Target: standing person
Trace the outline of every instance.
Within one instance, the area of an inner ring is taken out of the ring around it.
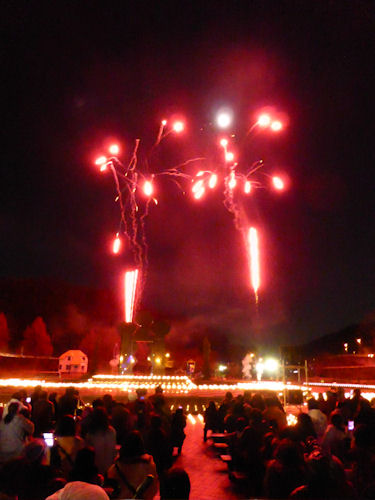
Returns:
[[[58,419],[65,415],[73,415],[74,417],[77,408],[79,399],[76,391],[74,387],[67,387],[65,393],[58,400]]]
[[[336,456],[341,459],[343,458],[345,450],[345,441],[346,436],[343,418],[339,410],[334,410],[331,415],[331,422],[328,426],[325,432],[321,442],[322,450],[327,454],[332,454]]]
[[[308,414],[312,421],[317,437],[318,441],[321,442],[322,438],[327,427],[327,418],[325,414],[319,409],[319,405],[318,401],[314,398],[310,398],[307,403],[308,403]]]
[[[9,408],[9,406],[13,403],[17,403],[18,405],[19,410],[24,409],[31,410],[31,406],[26,402],[27,394],[26,390],[21,390],[13,394],[11,398],[7,404],[4,408],[2,415],[2,419],[4,420],[8,412]]]
[[[48,400],[46,391],[41,391],[39,394],[39,398],[35,401],[32,408],[32,420],[35,426],[34,436],[41,437],[44,432],[51,432],[54,426],[54,415],[55,415],[53,403]]]
[[[177,447],[178,449],[178,454],[181,454],[183,443],[186,437],[184,430],[186,426],[186,417],[183,412],[183,408],[178,408],[175,412],[172,418],[171,429],[171,440],[172,448]]]
[[[109,425],[109,419],[106,411],[103,407],[98,407],[93,412],[89,421],[87,431],[85,438],[86,444],[93,447],[95,451],[95,460],[99,473],[104,475],[113,463],[117,453],[116,450],[116,432],[114,428]]]
[[[63,477],[67,479],[73,467],[78,451],[84,448],[84,442],[82,438],[76,435],[76,425],[73,416],[69,415],[65,415],[58,422],[55,433],[55,444],[51,451],[51,463],[55,459],[57,463],[53,464],[60,468]],[[52,453],[54,453],[56,457],[52,457]]]
[[[124,499],[133,498],[137,489],[145,480],[149,474],[154,478],[150,485],[146,490],[142,498],[149,500],[153,499],[158,491],[158,482],[156,468],[152,456],[146,454],[142,437],[139,431],[132,431],[127,437],[120,450],[119,458],[115,462],[108,471],[107,477],[110,479],[115,479],[118,483],[121,489],[118,498]]]
[[[27,418],[21,414],[18,413],[19,406],[19,402],[12,402],[9,406],[7,414],[4,419],[0,424],[0,463],[3,463],[13,458],[20,456],[25,445],[27,437],[33,434],[34,430],[34,424]]]
[[[215,402],[214,401],[210,401],[208,406],[204,414],[204,423],[205,421],[204,430],[204,434],[203,438],[205,443],[207,440],[207,431],[210,430],[213,432],[217,432],[219,428],[219,417]],[[224,422],[223,425],[224,427]]]

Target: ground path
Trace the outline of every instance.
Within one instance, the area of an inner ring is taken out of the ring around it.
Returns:
[[[209,442],[203,443],[203,423],[195,416],[195,425],[189,418],[187,421],[186,434],[187,436],[184,443],[181,456],[177,460],[175,465],[183,468],[188,472],[191,483],[191,489],[190,500],[231,500],[248,498],[229,480],[227,469],[227,465],[218,458],[216,453]]]

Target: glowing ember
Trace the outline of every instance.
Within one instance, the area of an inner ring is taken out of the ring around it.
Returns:
[[[224,148],[226,148],[228,144],[228,140],[224,138],[220,140],[220,145]]]
[[[223,112],[219,113],[216,120],[217,124],[220,128],[227,128],[231,124],[232,120],[230,113],[226,112]]]
[[[125,302],[125,322],[130,323],[133,321],[134,306],[135,302],[137,282],[138,278],[138,269],[134,270],[125,272],[124,288]]]
[[[271,123],[271,119],[270,115],[266,114],[263,114],[259,116],[257,123],[260,127],[264,128],[268,127]]]
[[[272,182],[275,189],[279,190],[283,190],[285,186],[284,181],[279,177],[275,176],[272,178]]]
[[[164,119],[164,121],[163,119],[161,123],[164,127],[167,123],[167,120]]]
[[[244,185],[244,191],[247,195],[248,194],[251,192],[251,183],[250,181],[246,181]]]
[[[231,172],[229,182],[228,181],[228,186],[230,189],[234,189],[236,185],[236,181],[235,174],[234,172]]]
[[[120,150],[119,145],[115,144],[112,144],[108,149],[109,153],[112,155],[118,155]]]
[[[103,165],[107,162],[107,158],[105,156],[102,156],[98,157],[95,161],[95,165],[101,166]]]
[[[199,180],[193,184],[192,191],[195,194],[200,191],[202,190],[203,186],[203,180]]]
[[[250,255],[250,268],[251,282],[254,292],[257,302],[258,300],[257,294],[260,284],[260,274],[259,255],[258,236],[256,228],[250,227],[248,234],[248,240]]]
[[[278,120],[276,120],[272,122],[270,126],[273,131],[277,132],[281,130],[282,130],[283,126],[281,122]]]
[[[180,121],[176,121],[173,125],[173,129],[176,133],[180,133],[184,130],[184,126],[183,122]]]
[[[143,190],[145,195],[147,196],[151,196],[153,193],[153,186],[151,182],[152,181],[145,181],[144,185],[143,186]]]
[[[217,182],[218,179],[216,174],[212,174],[209,180],[208,184],[209,188],[213,189],[216,186]]]
[[[117,234],[115,240],[114,238],[112,250],[114,254],[118,254],[121,247],[121,239],[119,238],[119,234]]]
[[[233,152],[228,151],[230,152],[226,152],[225,157],[226,162],[232,162],[234,160],[234,156]]]

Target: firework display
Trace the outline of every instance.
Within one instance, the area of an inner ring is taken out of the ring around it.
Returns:
[[[261,158],[248,166],[237,151],[236,136],[228,133],[225,137],[218,137],[212,146],[223,153],[218,155],[219,159],[215,164],[207,158],[200,156],[189,159],[175,166],[159,171],[152,171],[152,157],[162,141],[172,134],[179,135],[185,131],[185,123],[181,120],[170,122],[164,119],[161,123],[154,144],[147,155],[140,154],[141,140],[136,138],[133,150],[126,162],[120,159],[120,145],[112,144],[107,148],[108,156],[101,155],[95,161],[101,172],[112,172],[116,191],[115,200],[118,204],[120,211],[120,220],[119,229],[115,234],[112,250],[115,255],[126,249],[131,251],[136,270],[125,274],[125,311],[126,321],[131,321],[144,285],[148,262],[145,223],[151,205],[157,205],[158,201],[154,195],[156,186],[162,177],[169,177],[184,193],[191,193],[192,200],[201,200],[209,191],[223,187],[223,203],[227,210],[233,215],[236,228],[241,232],[247,250],[252,287],[258,304],[258,291],[260,284],[260,275],[258,233],[255,228],[249,228],[248,218],[243,207],[244,198],[253,194],[256,189],[265,187],[265,183],[259,179],[269,179],[269,186],[278,191],[285,189],[285,182],[281,177],[264,174],[262,178],[257,175],[259,170],[264,168],[264,162]],[[245,139],[256,130],[261,131],[268,130],[276,134],[285,128],[282,121],[268,113],[261,113],[245,135]],[[216,124],[221,130],[230,128],[234,115],[228,110],[223,110],[217,115]],[[198,166],[196,174],[191,171]]]

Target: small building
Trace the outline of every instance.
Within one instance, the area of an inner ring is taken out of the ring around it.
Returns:
[[[87,373],[88,365],[88,359],[86,355],[80,350],[69,350],[62,354],[59,358],[59,374],[60,378],[64,378],[75,379],[80,378]]]

